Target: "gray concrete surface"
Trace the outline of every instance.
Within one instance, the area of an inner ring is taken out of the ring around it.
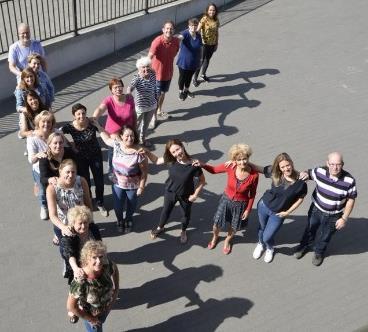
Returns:
[[[116,233],[114,212],[106,220],[95,213],[95,219],[101,228],[112,257],[118,264],[121,275],[120,298],[105,325],[107,331],[350,331],[366,329],[368,251],[366,210],[368,195],[364,169],[368,163],[366,129],[368,104],[366,95],[368,62],[366,1],[275,0],[249,12],[249,6],[256,7],[262,3],[255,1],[242,2],[223,13],[220,45],[208,72],[213,81],[194,89],[197,98],[183,102],[177,100],[176,72],[165,106],[174,118],[161,124],[151,136],[156,153],[160,154],[167,139],[176,135],[186,141],[189,152],[205,161],[218,163],[226,160],[228,147],[235,142],[246,142],[254,148],[253,161],[262,164],[270,163],[277,153],[287,150],[293,158],[297,168],[303,169],[324,163],[328,152],[339,149],[345,156],[345,167],[357,178],[359,196],[348,226],[334,237],[323,265],[317,269],[311,262],[311,253],[298,262],[291,254],[303,231],[312,188],[302,206],[286,221],[277,238],[277,253],[271,265],[251,258],[256,241],[257,217],[253,208],[248,230],[236,236],[232,253],[228,257],[221,254],[222,242],[212,252],[205,248],[210,238],[211,220],[225,183],[225,176],[206,174],[208,184],[194,208],[188,244],[182,247],[178,240],[179,229],[177,210],[173,215],[166,235],[155,241],[149,240],[149,231],[157,222],[162,202],[163,183],[167,175],[165,168],[151,166],[148,186],[137,211],[135,232],[122,236]],[[37,201],[32,195],[31,170],[23,155],[24,143],[16,138],[16,118],[11,115],[13,105],[3,103],[0,117],[1,231],[1,250],[0,318],[2,331],[83,331],[83,325],[71,326],[66,320],[65,303],[68,289],[61,275],[61,262],[57,249],[51,245],[52,231],[50,222],[40,221]],[[90,114],[107,93],[106,82],[114,74],[123,76],[124,82],[129,83],[137,56],[145,53],[150,42],[144,41],[134,47],[72,72],[57,80],[57,120],[63,121],[71,120],[70,105],[78,101],[86,104]],[[271,183],[262,177],[258,186],[257,200]],[[106,185],[107,204],[111,209],[111,189]]]

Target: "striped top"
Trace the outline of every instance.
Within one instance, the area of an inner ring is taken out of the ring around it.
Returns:
[[[135,74],[130,84],[131,90],[136,89],[135,97],[135,101],[136,109],[150,109],[156,106],[158,97],[158,92],[156,84],[156,75],[151,69],[150,71],[148,79],[143,78],[138,75],[140,74]]]
[[[357,196],[356,181],[349,173],[342,169],[340,176],[336,179],[330,177],[327,167],[318,167],[313,169],[308,170],[309,177],[316,182],[316,187],[312,195],[312,200],[316,207],[323,212],[330,214],[337,214],[343,212],[348,199],[355,199]]]

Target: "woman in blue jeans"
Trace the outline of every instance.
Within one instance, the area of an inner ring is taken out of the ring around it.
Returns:
[[[99,125],[97,121],[92,122],[98,129],[103,140],[108,146],[113,147],[113,155],[112,159],[113,173],[112,181],[113,181],[112,189],[114,210],[117,218],[117,223],[118,231],[127,233],[131,231],[133,226],[133,217],[137,204],[137,198],[143,193],[147,177],[147,161],[143,154],[139,153],[138,136],[135,129],[127,125],[123,126],[117,137],[113,138]],[[126,206],[125,219],[124,214],[125,201]]]
[[[303,180],[299,180],[299,174],[294,168],[293,161],[287,153],[282,153],[277,155],[272,165],[264,167],[253,165],[258,172],[262,173],[268,178],[272,179],[271,188],[264,193],[257,206],[259,221],[259,226],[258,235],[259,241],[253,253],[253,259],[259,259],[265,250],[264,262],[269,263],[273,260],[274,252],[274,238],[287,216],[300,206],[307,192],[307,185]]]

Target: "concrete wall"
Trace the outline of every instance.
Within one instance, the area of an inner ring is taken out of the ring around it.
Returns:
[[[45,46],[49,71],[49,75],[53,78],[72,70],[92,61],[112,53],[117,50],[127,46],[141,39],[148,37],[156,32],[159,33],[163,22],[169,19],[179,24],[191,17],[201,15],[210,0],[192,0],[193,1],[184,1],[166,6],[160,9],[155,9],[146,14],[142,13],[118,23],[83,33],[77,36],[64,39]],[[0,100],[11,96],[15,88],[16,81],[14,75],[9,72],[7,58],[0,60]],[[214,3],[220,7],[235,0],[211,0]]]

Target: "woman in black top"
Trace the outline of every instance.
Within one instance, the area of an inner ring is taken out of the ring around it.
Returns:
[[[298,179],[299,173],[294,169],[293,162],[287,153],[280,153],[275,159],[272,166],[267,166],[263,168],[259,166],[253,165],[260,173],[264,173],[265,177],[272,179],[271,189],[267,190],[259,201],[257,206],[259,221],[259,226],[258,235],[259,241],[253,253],[253,259],[259,259],[266,248],[264,260],[267,264],[272,261],[274,254],[274,237],[282,225],[285,218],[292,212],[300,206],[307,192],[307,186],[305,182]]]
[[[169,168],[169,176],[166,181],[164,197],[164,205],[161,214],[159,225],[151,231],[151,238],[155,239],[158,235],[164,231],[164,227],[175,205],[178,200],[182,211],[183,219],[180,240],[183,244],[187,242],[187,236],[186,231],[190,219],[192,203],[197,199],[199,193],[205,185],[205,178],[200,167],[192,165],[193,161],[180,140],[176,139],[171,139],[166,143],[164,157],[158,157],[146,149],[145,153],[150,160],[157,165],[162,164],[167,164]],[[194,185],[194,178],[199,178],[197,186]]]
[[[63,134],[70,134],[73,139],[75,148],[78,152],[78,170],[81,176],[83,176],[87,181],[89,188],[91,188],[91,183],[89,170],[91,169],[95,185],[96,202],[98,210],[99,210],[102,216],[107,217],[108,213],[104,206],[104,192],[103,169],[103,162],[101,148],[96,137],[96,133],[98,130],[86,116],[87,110],[84,105],[78,103],[72,106],[72,112],[74,119],[72,122],[62,127]]]

